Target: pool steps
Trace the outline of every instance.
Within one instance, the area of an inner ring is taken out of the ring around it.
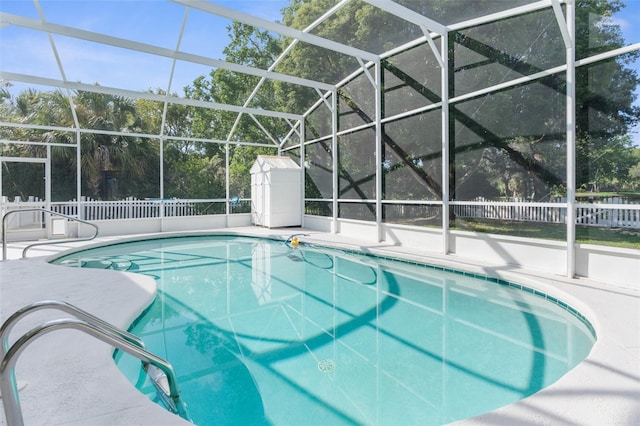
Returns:
[[[97,259],[87,259],[83,260],[71,259],[61,261],[59,264],[66,266],[102,269],[110,269],[120,271],[128,271],[136,268],[137,266],[134,262],[124,259],[95,258]]]
[[[70,328],[82,331],[108,344],[141,360],[143,367],[156,388],[159,396],[169,411],[191,422],[185,404],[181,399],[176,377],[171,364],[165,360],[156,356],[145,349],[144,343],[139,337],[118,328],[99,318],[68,303],[54,300],[46,300],[27,305],[14,313],[0,326],[0,390],[7,423],[13,426],[20,426],[24,425],[15,375],[15,365],[19,356],[30,342],[40,336],[59,329]],[[75,318],[66,318],[49,321],[40,325],[23,334],[13,345],[9,346],[9,335],[15,324],[23,317],[32,312],[43,309],[56,309],[75,316]]]

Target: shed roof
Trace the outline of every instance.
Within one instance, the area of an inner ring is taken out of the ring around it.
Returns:
[[[292,170],[299,170],[300,166],[293,160],[289,157],[285,156],[277,156],[259,155],[250,170],[251,174],[259,173],[269,171],[274,169],[285,170],[287,169]]]

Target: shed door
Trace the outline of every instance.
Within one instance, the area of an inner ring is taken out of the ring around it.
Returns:
[[[251,188],[252,210],[252,221],[255,225],[264,226],[265,210],[265,196],[264,173],[251,174]]]

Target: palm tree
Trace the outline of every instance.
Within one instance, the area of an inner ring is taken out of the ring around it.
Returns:
[[[148,191],[149,185],[157,187],[158,182],[145,182],[148,173],[157,165],[158,150],[150,139],[121,134],[143,132],[144,126],[138,116],[134,102],[131,98],[88,92],[79,92],[75,99],[78,118],[80,126],[98,131],[97,133],[87,133],[82,135],[82,147],[81,166],[84,183],[89,195],[105,199],[113,198],[117,195],[113,191],[113,184],[118,178],[121,183],[119,190],[127,195],[141,195],[134,193],[143,188],[148,188],[142,192]],[[109,132],[120,132],[115,134]]]
[[[99,133],[81,133],[81,157],[82,193],[93,198],[107,199],[116,196],[112,183],[118,178],[120,193],[141,197],[158,195],[158,179],[149,179],[149,173],[155,178],[159,174],[158,147],[151,139],[114,133],[124,133],[145,132],[146,127],[138,117],[134,101],[124,97],[87,92],[77,92],[72,98],[80,127],[95,130]],[[9,102],[3,103],[2,120],[74,129],[75,123],[69,96],[63,91],[42,92],[32,89],[28,89]],[[69,144],[69,148],[57,145],[50,148],[54,174],[52,191],[67,199],[74,197],[76,192],[75,186],[77,163],[75,131],[30,129],[16,128],[9,139],[62,144]],[[24,145],[16,144],[4,149],[4,155],[46,158],[46,147],[42,145]]]

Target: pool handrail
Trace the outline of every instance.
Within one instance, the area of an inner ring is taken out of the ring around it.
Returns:
[[[2,331],[2,357],[0,361],[0,390],[7,424],[13,426],[23,426],[24,422],[19,398],[17,381],[15,377],[15,366],[22,351],[37,337],[59,329],[70,328],[82,331],[100,340],[141,360],[146,371],[148,366],[152,366],[164,373],[167,380],[169,394],[164,395],[163,401],[169,404],[168,410],[191,422],[184,402],[181,397],[175,373],[170,363],[146,350],[138,337],[119,329],[112,325],[65,302],[55,303],[51,301],[44,301],[27,306],[14,314],[0,327]],[[9,348],[5,347],[6,337],[16,321],[29,312],[53,307],[85,318],[81,319],[66,318],[48,321],[36,327],[25,333]],[[166,393],[163,389],[156,386],[161,392]]]
[[[22,258],[25,258],[28,250],[35,246],[73,242],[89,241],[94,239],[97,237],[99,230],[97,225],[91,222],[43,208],[30,208],[26,209],[21,209],[9,211],[2,216],[2,259],[3,261],[7,259],[7,221],[7,217],[12,214],[32,211],[36,211],[50,214],[51,215],[63,217],[69,220],[76,221],[93,227],[96,230],[92,236],[79,238],[59,240],[50,240],[42,242],[38,242],[27,245],[22,252]]]
[[[55,300],[43,300],[26,306],[13,313],[0,327],[0,362],[9,350],[9,334],[17,322],[26,315],[37,310],[52,309],[58,310],[75,316],[75,317],[97,325],[114,333],[146,350],[144,342],[137,336],[118,328],[103,320],[67,302]]]

